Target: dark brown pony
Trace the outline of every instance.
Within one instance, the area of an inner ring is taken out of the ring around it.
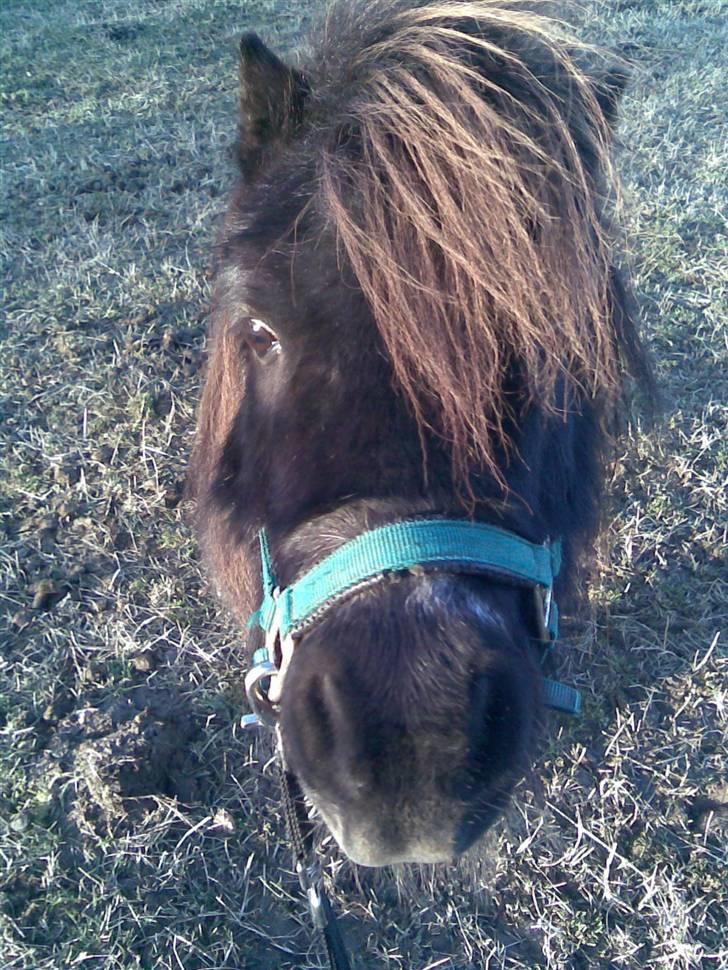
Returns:
[[[211,350],[191,471],[205,554],[228,606],[244,621],[261,596],[256,533],[266,527],[278,580],[288,585],[323,556],[370,527],[427,514],[494,523],[534,542],[562,537],[565,561],[556,594],[564,602],[574,590],[579,562],[595,537],[610,427],[628,373],[646,374],[625,284],[617,269],[609,210],[615,193],[609,157],[610,130],[625,76],[620,67],[583,68],[593,57],[538,12],[538,5],[498,0],[436,3],[407,0],[336,2],[296,68],[286,66],[253,34],[241,39],[240,183],[233,194],[219,247]],[[282,691],[280,723],[286,760],[346,853],[363,864],[451,859],[470,845],[496,816],[532,757],[543,700],[532,598],[521,588],[482,577],[413,571],[358,592],[330,611],[297,643]]]

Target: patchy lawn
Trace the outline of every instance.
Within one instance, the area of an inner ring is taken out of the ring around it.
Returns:
[[[0,950],[6,970],[152,970],[259,970],[321,965],[290,869],[268,749],[236,727],[244,704],[239,633],[226,624],[205,586],[180,502],[203,356],[210,245],[233,173],[228,153],[235,126],[236,36],[253,28],[281,50],[292,47],[314,3],[273,0],[5,1],[0,10],[3,194],[0,242],[4,296],[0,505]],[[553,717],[535,777],[482,852],[459,867],[410,868],[396,874],[357,871],[325,846],[340,910],[362,968],[726,968],[726,818],[728,814],[726,654],[718,633],[727,613],[725,553],[728,462],[726,345],[728,164],[723,116],[728,100],[728,5],[722,0],[605,0],[589,5],[584,24],[602,42],[625,44],[641,64],[624,102],[620,132],[628,220],[645,323],[664,398],[664,422],[625,443],[614,475],[609,550],[593,589],[591,622],[573,625],[561,652],[562,671],[585,692],[585,715],[571,723]]]

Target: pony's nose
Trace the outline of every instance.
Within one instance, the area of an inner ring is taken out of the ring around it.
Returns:
[[[448,863],[456,859],[454,823],[458,813],[453,811],[444,815],[437,821],[412,818],[411,812],[402,811],[403,806],[389,806],[389,810],[360,812],[352,811],[343,813],[329,810],[321,804],[320,812],[341,850],[356,864],[372,867],[379,867],[401,863]]]

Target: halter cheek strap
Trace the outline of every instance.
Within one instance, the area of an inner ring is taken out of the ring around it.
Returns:
[[[541,641],[551,647],[558,636],[558,612],[553,597],[553,584],[561,566],[561,544],[559,540],[538,544],[532,543],[513,533],[490,525],[462,520],[432,519],[396,522],[361,534],[325,558],[288,587],[280,589],[277,585],[265,531],[259,533],[263,594],[260,608],[249,618],[248,627],[259,626],[266,634],[266,645],[253,656],[255,667],[248,677],[265,664],[269,677],[274,656],[271,648],[278,637],[282,643],[300,635],[339,602],[355,591],[379,581],[386,575],[415,568],[485,575],[501,581],[533,589]],[[543,683],[545,704],[550,707],[572,714],[580,713],[581,697],[575,689],[546,678]]]

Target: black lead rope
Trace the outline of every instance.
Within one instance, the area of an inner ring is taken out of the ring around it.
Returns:
[[[313,923],[323,937],[331,970],[351,970],[351,966],[337,919],[324,888],[321,870],[314,852],[314,826],[308,816],[302,791],[296,777],[287,769],[279,739],[278,752],[283,811],[295,858],[295,865],[302,891],[306,895]]]

